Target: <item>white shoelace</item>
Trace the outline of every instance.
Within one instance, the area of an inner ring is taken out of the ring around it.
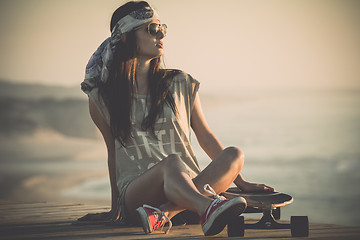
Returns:
[[[212,195],[214,199],[216,199],[225,200],[226,198],[217,194],[216,193],[212,187],[208,184],[205,184],[204,187],[204,191]]]
[[[217,194],[216,193],[212,187],[208,184],[205,184],[204,187],[204,191],[212,195],[214,199],[211,203],[207,210],[206,214],[206,218],[207,218],[209,213],[213,206],[215,206],[220,202],[223,200],[227,199],[226,198]]]
[[[166,216],[164,212],[157,208],[144,204],[143,207],[149,208],[155,211],[153,213],[156,217],[156,221],[161,221],[165,220],[170,223],[169,224],[168,229],[163,233],[167,234],[170,230],[172,227],[172,223],[170,219]],[[163,231],[164,226],[166,222],[164,222],[164,225],[163,223],[160,230]],[[160,220],[159,218],[160,216]]]

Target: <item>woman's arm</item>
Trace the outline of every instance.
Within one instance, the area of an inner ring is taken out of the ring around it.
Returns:
[[[222,145],[218,139],[215,135],[211,130],[206,121],[201,108],[200,99],[198,95],[196,95],[192,112],[191,117],[191,126],[196,136],[199,143],[202,148],[212,160],[216,158],[224,149]],[[275,191],[275,189],[270,187],[263,184],[250,183],[246,181],[240,173],[234,182],[239,189],[246,191]]]
[[[100,131],[104,139],[107,148],[108,156],[108,167],[110,180],[111,190],[111,211],[102,213],[92,214],[88,214],[83,217],[78,219],[80,221],[97,221],[110,220],[112,219],[117,207],[117,201],[119,193],[116,183],[115,160],[115,141],[112,135],[110,128],[92,100],[89,97],[89,109],[92,120]]]
[[[103,137],[106,144],[108,156],[108,167],[110,180],[111,190],[111,197],[112,201],[111,202],[112,210],[116,209],[116,206],[119,193],[118,190],[116,183],[115,152],[115,141],[113,136],[112,135],[110,128],[92,100],[89,97],[89,109],[91,117],[95,124],[97,126],[101,133]]]
[[[194,132],[201,147],[213,161],[224,149],[222,145],[218,139],[215,135],[211,130],[206,121],[202,111],[199,95],[197,94],[195,98],[194,103],[193,109],[191,115],[191,126]]]

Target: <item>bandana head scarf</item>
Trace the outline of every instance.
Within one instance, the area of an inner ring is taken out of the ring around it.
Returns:
[[[90,59],[86,67],[85,74],[85,78],[81,85],[81,89],[86,93],[88,93],[95,87],[99,81],[106,82],[109,76],[109,66],[113,58],[113,54],[116,46],[121,40],[122,34],[129,32],[139,26],[145,23],[160,18],[153,8],[147,6],[143,8],[135,10],[122,18],[116,23],[112,30],[111,36],[104,41],[93,54]]]

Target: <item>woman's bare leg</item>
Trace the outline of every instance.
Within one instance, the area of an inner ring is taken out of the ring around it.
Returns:
[[[188,173],[188,171],[185,165],[178,155],[169,155],[169,156],[143,174],[131,182],[128,187],[125,194],[125,204],[128,215],[132,221],[136,220],[137,213],[135,209],[144,204],[152,205],[150,206],[158,207],[162,204],[169,201],[181,206],[182,208],[191,210],[201,214],[205,211],[206,207],[211,203],[211,199],[206,197],[199,192],[193,182]]]
[[[210,184],[217,193],[224,191],[230,186],[239,173],[243,165],[243,154],[239,149],[231,147],[226,149],[199,174],[195,179],[191,179],[187,172],[187,169],[181,159],[176,155],[171,155],[136,179],[129,185],[125,195],[125,205],[129,216],[133,222],[137,217],[136,208],[142,205],[146,204],[158,207],[167,214],[170,218],[179,212],[185,209],[192,210],[202,216],[212,199],[208,198],[203,188],[204,184]]]
[[[198,176],[193,179],[194,183],[202,194],[207,195],[203,188],[205,184],[209,184],[214,189],[216,193],[220,193],[226,191],[229,187],[234,181],[239,174],[243,166],[244,162],[244,156],[241,150],[235,147],[228,147],[207,166]]]
[[[239,174],[243,166],[244,162],[244,156],[241,150],[234,147],[230,147],[225,149],[222,153],[207,166],[193,181],[199,192],[205,196],[209,196],[208,192],[205,192],[203,188],[205,184],[209,184],[215,191],[218,194],[227,190]],[[169,218],[186,209],[181,209],[181,207],[176,205],[171,202],[168,202],[161,206],[162,210],[167,213]]]

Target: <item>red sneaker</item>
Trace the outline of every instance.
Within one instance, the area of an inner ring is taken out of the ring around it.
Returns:
[[[205,191],[214,195],[215,198],[202,216],[201,221],[202,228],[205,236],[210,236],[215,235],[221,232],[232,218],[237,216],[244,212],[247,204],[245,199],[241,197],[234,198],[230,200],[216,194],[209,184],[206,184],[204,187]],[[208,187],[210,191],[207,190]]]
[[[165,225],[166,221],[169,222],[169,226],[167,230],[166,229],[165,234],[168,233],[172,226],[172,222],[170,220],[160,209],[152,207],[148,205],[143,205],[143,206],[136,209],[140,217],[140,218],[145,234],[149,234],[161,227],[161,231],[162,230],[164,225]]]

